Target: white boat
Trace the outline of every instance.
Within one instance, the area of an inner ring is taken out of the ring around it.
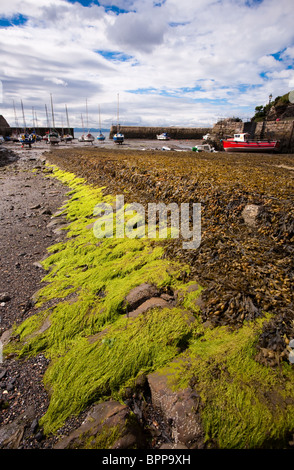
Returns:
[[[192,151],[199,152],[203,151],[210,152],[215,152],[215,148],[208,144],[200,144],[193,147],[192,146]]]
[[[95,140],[94,136],[90,133],[88,119],[88,111],[87,98],[86,100],[86,108],[87,124],[88,131],[83,137],[83,141],[85,142],[89,142],[93,143],[94,139]]]
[[[73,136],[70,134],[70,130],[68,114],[67,105],[65,105],[66,115],[67,120],[68,132],[67,134],[63,136],[63,138],[65,141],[66,142],[71,142],[73,140]]]
[[[60,141],[60,137],[56,130],[54,130],[55,128],[55,123],[54,114],[53,103],[52,94],[50,94],[51,100],[51,109],[52,115],[53,129],[50,129],[50,131],[48,135],[48,143],[54,145],[59,143]]]
[[[114,133],[113,140],[114,142],[120,144],[122,144],[124,141],[124,135],[120,132],[119,115],[119,93],[118,95],[117,112],[117,131],[115,135]]]
[[[55,145],[53,144],[58,144],[60,142],[60,138],[59,134],[55,131],[51,131],[48,135],[48,143],[52,144]]]
[[[209,140],[211,137],[212,136],[208,133],[206,134],[202,137],[204,141],[205,140]]]
[[[163,133],[159,135],[157,135],[157,139],[160,140],[170,140],[170,138],[168,134],[167,133]]]
[[[67,135],[63,135],[62,140],[66,142],[71,142],[73,140],[73,136],[69,134],[65,134]]]
[[[87,134],[82,137],[84,138],[83,141],[86,142],[93,142],[95,139],[93,135],[89,132]]]
[[[97,140],[100,141],[104,141],[105,139],[105,137],[101,131],[101,124],[100,109],[100,105],[99,108],[99,127],[100,131],[97,137]]]

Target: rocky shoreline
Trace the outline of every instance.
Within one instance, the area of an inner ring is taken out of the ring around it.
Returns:
[[[273,313],[278,306],[281,310],[264,329],[258,344],[258,362],[270,368],[279,369],[287,354],[287,342],[293,333],[290,318],[293,293],[289,284],[291,269],[287,257],[291,250],[291,214],[277,213],[278,223],[270,225],[269,218],[272,208],[281,208],[274,200],[281,189],[273,183],[268,193],[249,195],[247,202],[240,187],[228,201],[218,189],[216,181],[187,181],[186,176],[178,176],[178,167],[166,177],[166,160],[157,166],[156,155],[152,150],[137,157],[134,152],[127,161],[124,148],[114,153],[95,153],[90,148],[80,156],[80,152],[72,150],[65,154],[61,148],[46,155],[43,149],[18,149],[16,153],[3,151],[0,170],[0,192],[3,203],[0,219],[1,236],[0,269],[2,284],[0,288],[1,340],[5,341],[7,333],[14,323],[19,324],[36,312],[33,295],[39,290],[44,273],[40,261],[47,256],[47,247],[64,239],[60,228],[65,221],[53,215],[64,202],[68,187],[55,178],[47,178],[46,159],[100,186],[107,184],[109,194],[123,190],[127,185],[134,199],[144,203],[152,196],[167,202],[176,197],[188,197],[201,186],[210,186],[210,198],[216,190],[212,207],[222,207],[221,196],[226,201],[225,215],[237,230],[232,238],[235,245],[222,233],[216,248],[210,236],[211,226],[217,235],[217,224],[224,220],[219,208],[210,214],[209,225],[203,225],[204,234],[203,247],[196,259],[183,252],[177,243],[167,246],[166,256],[179,257],[192,266],[190,276],[191,282],[197,275],[208,289],[199,301],[203,323],[209,333],[202,332],[197,335],[204,339],[223,325],[239,329],[245,320],[258,319],[266,304]],[[40,353],[34,357],[18,360],[12,354],[0,366],[0,401],[1,405],[0,448],[46,449],[57,448],[82,448],[86,445],[81,436],[93,434],[93,441],[106,432],[107,427],[118,430],[115,448],[192,449],[219,446],[213,439],[205,440],[201,420],[202,403],[197,388],[197,381],[192,373],[189,385],[179,392],[173,392],[167,382],[167,375],[154,373],[138,377],[134,386],[125,390],[123,403],[113,400],[87,406],[77,417],[70,417],[55,435],[45,436],[38,422],[49,406],[49,398],[43,384],[43,377],[49,363],[44,354]],[[228,254],[227,242],[243,256],[244,275],[256,268],[259,278],[267,280],[267,250],[263,262],[261,253],[257,263],[245,256],[250,250],[250,240],[258,247],[257,227],[261,233],[266,247],[268,237],[276,236],[286,252],[286,257],[277,250],[277,264],[270,250],[271,262],[270,273],[277,268],[283,282],[282,290],[278,285],[276,295],[266,288],[261,297],[258,291],[262,284],[251,275],[253,285],[248,287],[248,279],[242,284],[232,269],[237,262],[237,252],[227,269],[231,274],[229,287],[221,277],[223,253]],[[154,286],[144,283],[130,293],[128,300],[130,318],[135,318],[153,306],[163,308],[181,305],[181,299],[177,292],[154,290]],[[294,169],[290,157],[280,159],[277,155],[264,162],[252,157],[255,172],[263,177],[263,168],[280,168],[291,187]],[[227,367],[208,360],[207,365],[216,381],[224,374],[228,374]],[[289,398],[279,403],[276,396],[269,393],[266,398],[272,406],[278,403],[282,409],[290,404]],[[281,445],[288,448],[294,445],[290,429]],[[179,165],[186,160],[172,154],[170,161]],[[210,165],[210,156],[205,154],[198,164]],[[172,366],[181,369],[183,357],[179,356]],[[201,269],[208,254],[212,268]],[[189,290],[191,294],[200,287],[194,281]],[[103,443],[99,442],[100,448],[108,448],[109,436]],[[215,284],[212,272],[219,274],[219,286]],[[244,235],[249,240],[239,251]],[[232,280],[241,284],[232,287]],[[97,341],[97,335],[88,340]],[[195,321],[188,316],[187,321]]]

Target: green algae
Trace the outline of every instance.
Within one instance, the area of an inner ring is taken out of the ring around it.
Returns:
[[[97,203],[114,204],[114,197],[103,195],[103,189],[89,185],[81,178],[53,167],[53,175],[70,187],[69,200],[61,209],[68,222],[65,240],[49,248],[49,257],[42,263],[47,273],[43,280],[45,286],[39,291],[36,307],[39,311],[13,331],[19,340],[9,344],[6,350],[23,358],[43,352],[51,362],[43,380],[51,397],[49,407],[40,422],[46,434],[56,432],[69,416],[78,414],[93,402],[112,398],[121,399],[125,388],[135,382],[137,376],[157,370],[172,372],[171,386],[175,389],[192,386],[201,397],[201,419],[208,445],[224,448],[260,448],[271,442],[280,442],[294,429],[293,370],[286,363],[275,369],[260,364],[255,360],[256,344],[263,324],[268,318],[245,324],[237,331],[231,331],[224,327],[204,328],[198,316],[199,308],[197,303],[202,287],[191,290],[193,282],[183,283],[181,273],[190,271],[188,266],[164,258],[164,246],[146,239],[130,238],[109,238],[97,239],[93,229],[95,222],[93,211]],[[170,309],[154,309],[136,318],[128,318],[125,298],[130,290],[143,282],[149,282],[163,290],[171,288],[178,293],[178,306]],[[114,429],[94,444],[105,447],[117,435]],[[176,358],[183,358],[183,361],[172,362]],[[196,320],[191,322],[191,312]]]
[[[36,306],[40,311],[22,323],[15,332],[20,341],[8,346],[7,350],[17,352],[19,357],[36,356],[40,351],[52,360],[44,379],[51,396],[49,409],[41,421],[46,433],[56,431],[71,414],[77,414],[89,404],[101,398],[117,396],[126,384],[140,373],[152,371],[170,361],[178,352],[179,345],[192,335],[193,325],[188,322],[186,314],[179,308],[155,310],[141,318],[128,319],[124,300],[130,290],[141,283],[148,282],[163,290],[171,287],[175,289],[182,284],[178,279],[185,266],[163,259],[163,247],[142,239],[116,238],[96,239],[93,230],[93,208],[101,201],[114,202],[111,197],[103,198],[102,189],[89,186],[81,179],[71,174],[54,169],[54,175],[70,186],[69,200],[63,208],[69,222],[65,240],[49,248],[50,256],[42,262],[47,274],[42,281],[47,284],[39,291]],[[88,341],[95,335],[99,335],[97,341]],[[51,301],[51,306],[46,308]]]
[[[212,329],[204,329],[202,337],[191,342],[189,347],[182,356],[182,360],[162,369],[161,373],[170,374],[170,385],[173,389],[184,388],[188,386],[193,386],[201,398],[201,417],[207,443],[220,448],[234,449],[272,447],[285,444],[285,439],[294,429],[294,390],[293,371],[290,365],[284,364],[275,369],[262,365],[255,360],[256,352],[255,346],[263,324],[267,318],[255,322],[245,323],[243,327],[236,331],[231,331],[226,327],[219,327]]]

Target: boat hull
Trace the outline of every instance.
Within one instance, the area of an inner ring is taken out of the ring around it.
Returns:
[[[93,142],[95,139],[93,135],[91,134],[86,134],[88,135],[84,136],[84,141],[87,142]]]
[[[279,141],[256,141],[240,142],[228,140],[222,140],[223,147],[226,152],[273,152],[278,150],[279,146]]]
[[[124,140],[124,135],[120,134],[116,134],[113,136],[113,140],[115,143],[122,144]]]
[[[167,134],[163,133],[164,134],[157,135],[157,140],[163,140],[167,141],[165,140],[170,140],[170,138]]]

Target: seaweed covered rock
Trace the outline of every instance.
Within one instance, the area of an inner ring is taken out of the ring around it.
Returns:
[[[54,449],[133,449],[139,448],[141,449],[146,447],[146,438],[136,418],[127,406],[121,404],[115,401],[109,401],[100,403],[93,406],[88,413],[86,418],[82,425],[73,431],[70,435],[59,440]]]

